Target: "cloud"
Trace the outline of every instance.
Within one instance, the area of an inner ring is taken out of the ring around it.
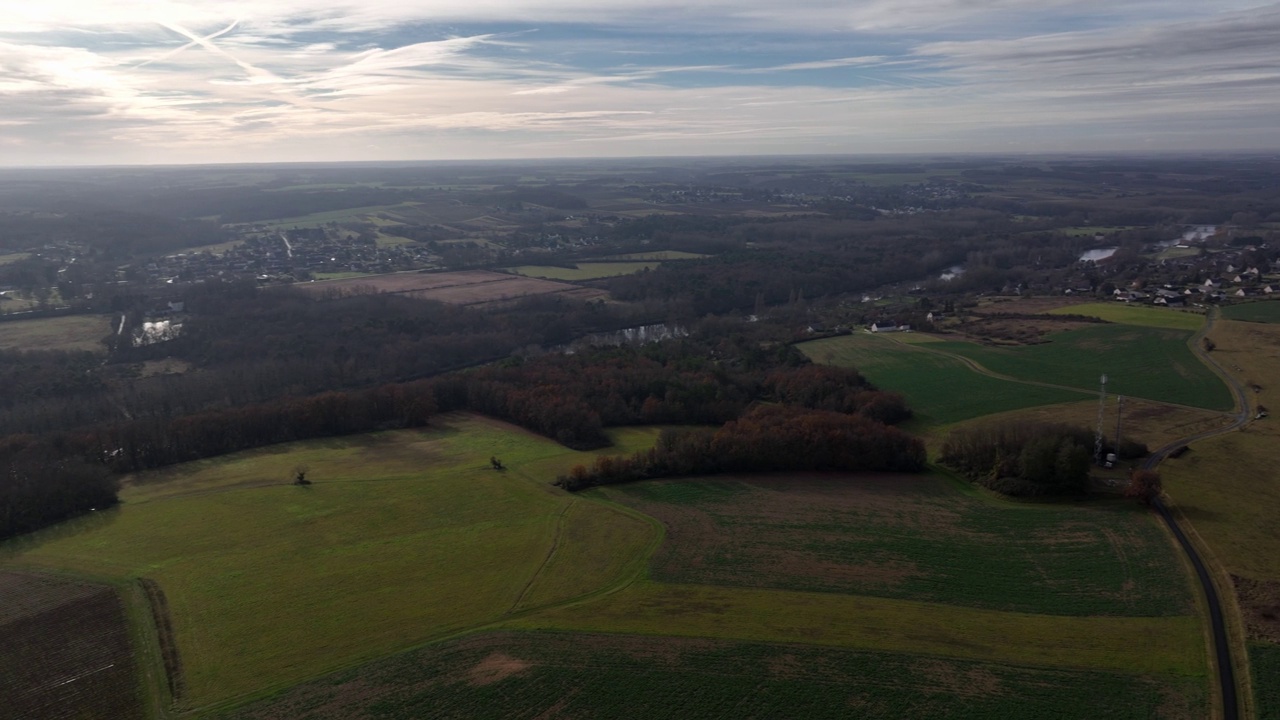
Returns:
[[[61,162],[65,156],[111,162],[158,157],[168,161],[442,157],[586,154],[983,150],[1015,145],[1048,149],[1121,149],[1148,140],[1171,148],[1279,145],[1280,5],[1228,12],[1232,0],[1208,5],[1187,0],[1100,2],[1053,0],[797,0],[793,2],[637,0],[627,4],[580,0],[439,0],[395,3],[382,0],[211,0],[200,2],[117,0],[109,4],[51,0],[15,6],[0,33],[0,162]]]

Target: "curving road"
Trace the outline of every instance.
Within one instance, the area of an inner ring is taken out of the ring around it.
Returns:
[[[1210,619],[1214,650],[1217,662],[1219,684],[1221,688],[1223,720],[1239,720],[1237,691],[1231,653],[1219,596],[1207,568],[1195,548],[1161,499],[1157,497],[1153,505],[1178,541],[1191,562],[1204,592]],[[1232,424],[1227,427],[1195,434],[1155,450],[1140,466],[1144,469],[1154,469],[1174,450],[1189,443],[1240,429],[1250,421],[1249,397],[1244,385],[1229,374],[1201,346],[1201,339],[1210,331],[1217,316],[1217,310],[1211,310],[1202,329],[1191,340],[1192,349],[1202,361],[1215,370],[1230,387],[1235,397],[1237,408]]]

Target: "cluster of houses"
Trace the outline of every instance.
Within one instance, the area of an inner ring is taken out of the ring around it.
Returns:
[[[347,272],[379,273],[428,267],[440,258],[425,246],[413,243],[380,247],[373,241],[361,242],[320,228],[276,232],[248,236],[239,244],[219,253],[204,251],[185,253],[154,259],[138,268],[146,279],[159,282],[189,281],[208,278],[254,276],[261,280],[296,278],[304,274]]]
[[[1132,288],[1116,288],[1112,293],[1114,299],[1123,302],[1149,302],[1154,305],[1180,307],[1191,304],[1217,303],[1231,300],[1272,297],[1280,290],[1280,281],[1268,282],[1259,268],[1253,267],[1238,272],[1228,264],[1228,272],[1233,274],[1220,278],[1208,278],[1196,284],[1182,285],[1167,283],[1154,289],[1139,287],[1137,281]]]

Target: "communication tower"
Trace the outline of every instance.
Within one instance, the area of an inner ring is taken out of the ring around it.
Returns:
[[[1107,377],[1104,373],[1101,377],[1101,382],[1098,412],[1097,427],[1095,437],[1095,462],[1099,465],[1103,464],[1103,427],[1105,412],[1105,406]]]

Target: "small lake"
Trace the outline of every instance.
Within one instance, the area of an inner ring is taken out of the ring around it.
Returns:
[[[1116,246],[1109,248],[1102,248],[1085,251],[1079,258],[1080,262],[1088,261],[1097,262],[1108,258],[1114,255],[1118,249]]]

